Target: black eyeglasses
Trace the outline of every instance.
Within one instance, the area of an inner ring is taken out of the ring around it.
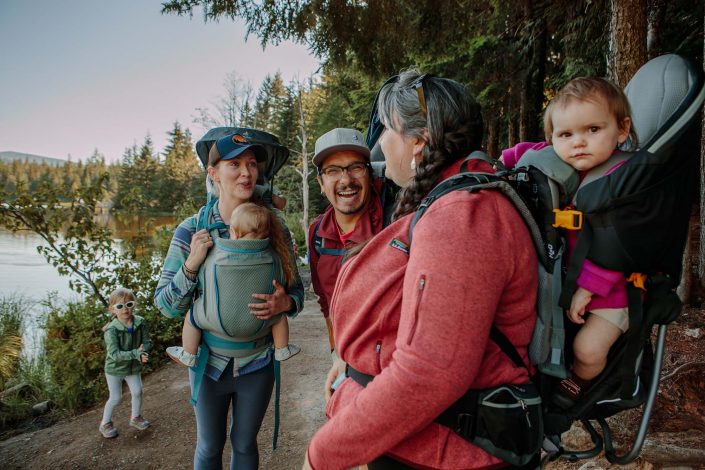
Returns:
[[[123,308],[131,309],[136,305],[136,301],[129,301],[125,303],[123,303],[113,304],[113,307],[117,310],[123,310]]]
[[[356,162],[344,167],[333,165],[327,167],[320,170],[319,174],[325,175],[327,178],[334,179],[338,179],[342,178],[343,173],[347,172],[350,177],[356,178],[362,177],[368,167],[368,164],[361,162]]]
[[[425,116],[427,115],[427,109],[425,96],[424,85],[424,80],[430,77],[429,73],[421,75],[408,86],[416,90],[420,107],[422,111]]]

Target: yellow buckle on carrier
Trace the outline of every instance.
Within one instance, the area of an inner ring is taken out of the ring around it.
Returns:
[[[646,292],[645,284],[647,279],[647,275],[640,273],[632,273],[625,281],[630,282],[636,287]]]
[[[559,209],[554,209],[554,222],[551,226],[558,228],[564,228],[570,230],[579,230],[582,228],[583,218],[583,214],[580,210],[570,209],[561,210]]]

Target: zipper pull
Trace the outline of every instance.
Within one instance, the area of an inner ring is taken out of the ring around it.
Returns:
[[[381,341],[378,341],[376,344],[375,348],[375,352],[378,354],[380,353],[381,349]]]
[[[419,282],[419,290],[422,291],[424,290],[425,284],[425,277],[421,277],[421,278]]]
[[[529,416],[529,412],[526,404],[524,400],[519,400],[519,402],[525,414],[525,418],[527,422],[528,427],[531,428],[532,428],[531,422]]]

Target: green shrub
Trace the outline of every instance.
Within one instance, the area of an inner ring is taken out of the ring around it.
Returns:
[[[9,381],[15,374],[22,350],[22,335],[23,331],[22,322],[22,318],[26,313],[29,305],[26,300],[20,297],[0,297],[0,390],[4,390]]]
[[[298,212],[297,213],[287,214],[286,213],[285,220],[288,227],[292,233],[295,241],[296,241],[297,251],[297,256],[304,256],[306,253],[305,234],[301,225],[301,220],[302,214]]]
[[[26,423],[31,426],[36,420],[32,414],[32,406],[46,400],[56,401],[57,389],[52,380],[50,371],[42,350],[33,357],[22,356],[23,337],[26,332],[23,320],[36,304],[23,297],[11,296],[0,298],[0,390],[6,391],[17,385],[15,393],[5,393],[0,408],[0,432],[4,438],[21,431],[24,426],[18,427],[18,423]],[[53,412],[48,416],[42,416],[43,421],[55,419],[60,413]]]
[[[99,302],[89,299],[83,303],[71,302],[64,305],[48,302],[49,311],[46,323],[45,351],[47,361],[51,369],[51,374],[58,391],[56,399],[59,406],[72,411],[95,404],[106,395],[105,382],[101,375],[105,358],[102,327],[108,320],[108,315],[104,307]]]
[[[0,432],[3,438],[22,432],[31,430],[51,424],[67,414],[65,410],[52,408],[50,412],[39,419],[33,415],[32,410],[33,405],[48,400],[56,404],[59,391],[52,379],[51,370],[43,353],[33,358],[21,357],[16,373],[8,384],[10,386],[21,384],[25,385],[20,392],[6,396],[3,401],[3,407],[0,413]]]

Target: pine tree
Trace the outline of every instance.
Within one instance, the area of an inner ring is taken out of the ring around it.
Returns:
[[[181,211],[186,207],[194,209],[202,198],[204,172],[194,151],[191,135],[189,129],[183,130],[178,122],[175,122],[172,130],[168,132],[169,141],[164,151],[165,158],[164,163],[164,178],[160,185],[161,200],[165,203],[163,209],[170,211]]]

